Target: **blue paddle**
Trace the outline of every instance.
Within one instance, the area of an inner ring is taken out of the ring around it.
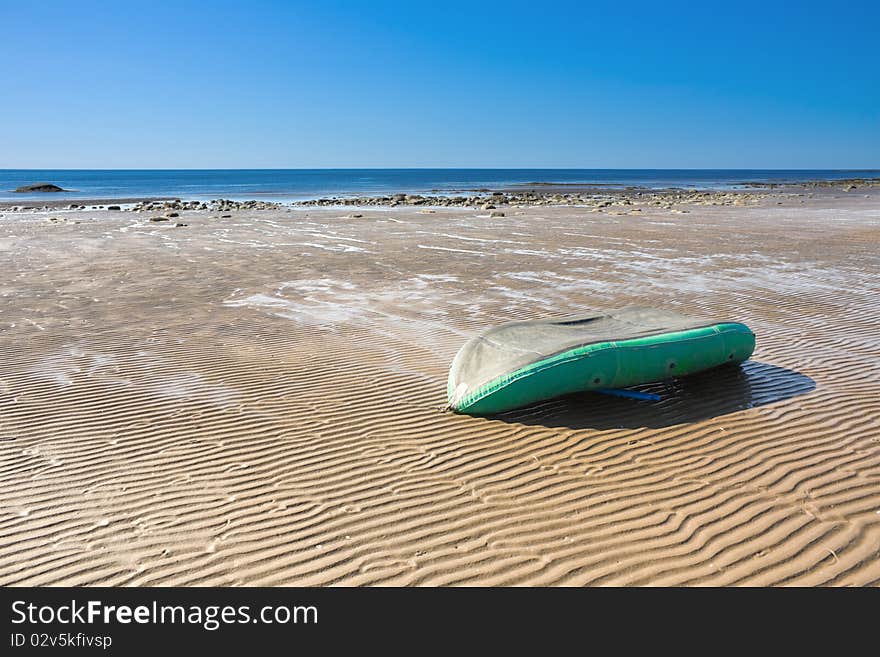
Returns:
[[[621,389],[600,388],[594,390],[595,392],[625,398],[647,401],[660,401],[661,397],[657,394]]]

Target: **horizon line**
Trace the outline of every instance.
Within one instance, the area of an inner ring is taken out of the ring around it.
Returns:
[[[876,167],[798,167],[794,168],[784,167],[543,167],[539,166],[529,167],[446,166],[434,167],[105,167],[0,167],[0,171],[422,171],[465,170],[484,171],[488,170],[513,171],[531,171],[535,170],[546,171],[808,171],[875,172],[880,171],[880,164]]]

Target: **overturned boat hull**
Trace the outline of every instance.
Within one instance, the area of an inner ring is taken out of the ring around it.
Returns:
[[[755,336],[745,324],[684,315],[669,311],[647,308],[627,308],[618,311],[548,320],[513,322],[493,328],[467,342],[456,356],[450,369],[447,393],[450,410],[475,415],[491,415],[570,393],[607,388],[622,388],[697,373],[723,365],[747,360],[754,350]]]

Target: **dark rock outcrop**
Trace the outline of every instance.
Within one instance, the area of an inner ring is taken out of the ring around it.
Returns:
[[[61,192],[70,191],[50,183],[36,183],[29,185],[21,186],[13,191],[17,193],[42,192]]]

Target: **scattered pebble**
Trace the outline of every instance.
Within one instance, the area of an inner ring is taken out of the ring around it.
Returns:
[[[767,198],[769,194],[763,191],[732,190],[728,191],[716,190],[709,191],[673,189],[659,190],[635,189],[611,190],[602,190],[568,193],[535,190],[480,193],[456,196],[437,196],[397,194],[385,196],[340,198],[332,197],[296,202],[296,206],[402,206],[468,207],[488,211],[494,210],[500,206],[584,206],[596,211],[639,204],[654,205],[670,209],[675,205],[739,205],[756,202]],[[429,213],[434,211],[426,209],[419,212]]]

